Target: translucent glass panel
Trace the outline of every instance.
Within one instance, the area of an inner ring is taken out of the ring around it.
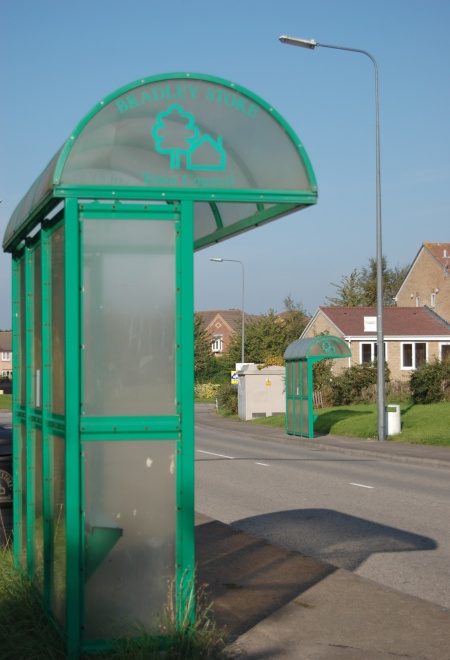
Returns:
[[[201,189],[208,188],[221,189],[311,190],[312,184],[305,165],[307,157],[299,142],[260,100],[219,81],[197,79],[193,76],[149,82],[127,92],[104,106],[86,125],[74,143],[63,170],[61,184],[114,185],[127,185],[163,188]]]
[[[51,607],[55,616],[60,623],[64,625],[65,619],[66,585],[66,517],[65,494],[65,439],[53,435],[50,440],[53,467],[52,476],[52,535],[53,557],[51,595]]]
[[[292,364],[290,363],[286,363],[286,393],[288,396],[292,395],[293,385],[292,379],[293,377]]]
[[[65,410],[65,370],[64,351],[65,339],[64,306],[65,302],[64,291],[64,227],[60,226],[51,236],[51,299],[52,337],[51,341],[52,349],[51,381],[52,385],[52,412],[59,414],[64,414]]]
[[[308,402],[305,398],[300,402],[301,404],[302,420],[302,435],[308,436],[309,421],[308,406]]]
[[[299,371],[301,367],[302,366],[298,363],[293,363],[292,366],[294,378],[293,387],[293,393],[295,396],[299,396],[301,394],[300,389]]]
[[[41,276],[41,248],[37,247],[34,253],[33,280],[34,280],[34,316],[33,323],[34,327],[33,338],[33,365],[32,406],[39,408],[42,406],[42,355],[41,351],[42,345],[42,315]]]
[[[302,394],[306,397],[308,394],[308,366],[307,362],[302,362],[304,363],[299,363],[301,370]],[[311,382],[310,385],[311,389],[313,388],[313,384]]]
[[[218,226],[212,210],[212,206],[208,203],[195,203],[194,208],[194,216],[195,220],[194,225],[194,239],[198,240],[211,234],[217,230]]]
[[[19,502],[21,523],[20,534],[21,535],[20,542],[21,550],[20,561],[22,569],[25,571],[27,566],[27,487],[27,470],[26,447],[26,436],[25,427],[22,423],[18,428],[19,430],[20,454],[20,473],[21,485]],[[15,501],[12,506],[16,506]]]
[[[85,220],[83,224],[83,279],[84,357],[83,362],[84,384],[83,414],[99,416],[140,415],[175,415],[175,223],[171,221],[101,220]]]
[[[53,176],[56,164],[60,154],[60,149],[54,156],[47,166],[42,172],[22,199],[10,219],[4,236],[3,244],[4,246],[13,238],[14,234],[18,232],[29,215],[43,200],[45,196],[49,193],[52,188],[53,182]]]
[[[176,443],[171,441],[84,442],[85,558],[85,640],[105,639],[127,635],[137,635],[139,627],[154,631],[168,601],[170,588],[174,578],[175,560],[176,499]]]
[[[41,591],[43,587],[44,558],[43,529],[43,482],[42,441],[42,434],[40,430],[36,429],[33,433],[34,445],[34,516],[34,557],[35,567],[34,578],[36,583]]]
[[[290,434],[294,431],[293,408],[293,400],[288,398],[287,403],[287,429]]]

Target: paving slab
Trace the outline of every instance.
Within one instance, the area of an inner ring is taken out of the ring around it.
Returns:
[[[427,601],[401,593],[320,561],[274,545],[199,514],[196,521],[198,576],[200,584],[205,585],[213,604],[213,613],[219,625],[225,627],[229,641],[228,650],[235,658],[303,660],[391,660],[395,658],[411,658],[417,660],[450,660],[450,611]]]

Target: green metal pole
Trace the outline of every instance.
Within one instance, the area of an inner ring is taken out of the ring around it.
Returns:
[[[33,391],[33,366],[34,310],[34,257],[32,249],[26,246],[25,251],[25,399],[26,415],[25,419],[26,439],[26,507],[27,551],[27,573],[30,578],[34,578],[34,549],[35,487],[35,462],[34,431],[32,427]]]
[[[53,578],[53,462],[51,447],[51,433],[49,425],[51,410],[51,321],[52,317],[51,298],[51,245],[48,228],[44,224],[41,230],[41,276],[42,340],[41,346],[42,354],[42,390],[41,394],[42,416],[43,503],[44,534],[44,607],[48,613],[51,608],[51,593]]]
[[[80,453],[79,416],[80,410],[80,333],[79,292],[80,284],[80,238],[78,222],[78,201],[74,199],[67,199],[65,209],[64,263],[65,347],[65,406],[66,428],[65,444],[66,488],[66,622],[68,658],[75,658],[79,656],[81,640],[82,577],[81,570],[81,524]]]
[[[194,336],[193,327],[194,313],[193,290],[193,232],[194,204],[186,201],[181,203],[181,221],[179,225],[177,256],[177,349],[180,355],[177,377],[177,399],[180,406],[178,412],[181,416],[181,431],[177,445],[177,530],[176,553],[176,587],[177,621],[179,626],[184,622],[193,622],[195,615],[195,577],[194,564],[195,560],[194,461]]]
[[[12,415],[13,437],[13,545],[14,563],[17,568],[21,567],[21,560],[23,551],[22,542],[23,537],[22,528],[23,521],[22,510],[22,442],[21,421],[19,417],[20,393],[21,389],[20,384],[21,375],[20,366],[21,357],[20,350],[20,295],[22,286],[20,260],[13,254],[12,265],[12,356],[14,385],[12,393]]]

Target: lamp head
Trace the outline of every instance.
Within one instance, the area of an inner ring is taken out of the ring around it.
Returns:
[[[301,47],[309,49],[314,49],[319,45],[314,39],[308,40],[302,39],[285,35],[279,36],[279,41],[285,44]]]
[[[210,258],[210,261],[217,262],[223,262],[223,258],[215,257],[217,258]]]

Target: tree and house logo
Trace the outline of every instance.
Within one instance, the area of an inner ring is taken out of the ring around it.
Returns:
[[[185,157],[185,169],[201,171],[224,171],[226,167],[226,156],[221,135],[215,139],[207,133],[202,134],[196,123],[195,116],[177,103],[173,103],[165,110],[158,113],[151,132],[155,143],[155,148],[158,153],[169,157],[171,170],[179,170],[182,166],[182,157]]]

